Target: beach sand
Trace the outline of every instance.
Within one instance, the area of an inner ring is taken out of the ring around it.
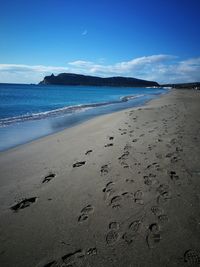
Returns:
[[[130,109],[99,117],[74,127],[7,151],[0,154],[0,267],[62,267],[66,266],[103,267],[163,266],[167,267],[182,266],[200,266],[200,101],[200,92],[193,90],[174,90],[142,107]]]

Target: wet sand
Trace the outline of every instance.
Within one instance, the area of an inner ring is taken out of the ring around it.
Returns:
[[[0,266],[7,267],[56,267],[75,266],[100,267],[165,266],[169,267],[180,266],[200,266],[200,260],[200,116],[200,92],[193,90],[173,90],[168,94],[163,96],[140,108],[126,110],[96,118],[77,126],[8,151],[0,153]]]

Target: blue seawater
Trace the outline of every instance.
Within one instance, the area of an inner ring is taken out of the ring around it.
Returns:
[[[95,116],[108,113],[143,104],[149,100],[154,98],[161,94],[165,93],[167,89],[159,88],[150,88],[104,87],[76,86],[36,85],[4,84],[0,84],[0,149],[1,151],[15,146],[58,131],[86,120]]]

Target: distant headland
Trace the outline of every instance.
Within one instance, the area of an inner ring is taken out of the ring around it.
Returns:
[[[157,82],[144,80],[128,77],[112,77],[104,78],[93,76],[89,76],[77,74],[69,73],[61,73],[56,76],[53,74],[49,76],[45,76],[43,80],[38,84],[53,85],[76,85],[97,86],[103,86],[124,87],[154,87],[154,86],[158,87],[159,85]]]

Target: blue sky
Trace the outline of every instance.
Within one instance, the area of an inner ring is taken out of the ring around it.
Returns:
[[[129,76],[139,78],[155,80],[159,82],[181,82],[200,81],[200,0],[194,0],[95,0],[0,0],[0,82],[38,83],[46,75],[51,73],[72,72],[92,75],[109,76]]]

